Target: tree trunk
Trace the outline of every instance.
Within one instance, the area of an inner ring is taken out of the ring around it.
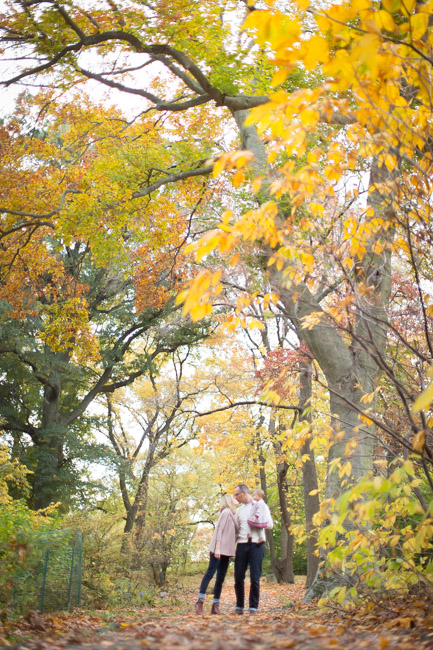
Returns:
[[[306,542],[307,550],[307,571],[306,588],[310,587],[318,570],[319,562],[317,540],[317,531],[313,523],[313,516],[319,509],[320,505],[319,500],[317,475],[314,457],[314,452],[310,444],[310,439],[308,438],[303,445],[301,449],[301,457],[308,456],[302,465],[304,500],[306,527],[307,538]],[[312,385],[312,364],[310,360],[305,359],[301,364],[299,380],[299,405],[301,409],[300,421],[312,422],[311,409]]]
[[[34,475],[33,507],[37,510],[47,508],[51,503],[55,503],[61,500],[63,486],[59,471],[64,460],[63,445],[63,439],[59,431],[59,422],[60,376],[52,373],[49,379],[50,385],[44,385],[42,410],[41,427],[39,431],[40,441],[37,445],[37,460]]]
[[[128,533],[132,531],[135,526],[136,535],[140,535],[144,527],[145,523],[147,503],[150,466],[146,465],[143,471],[135,496],[134,501],[127,511],[127,516],[124,529],[124,533]]]
[[[271,566],[276,579],[279,584],[285,581],[283,567],[281,561],[278,557],[273,536],[272,530],[267,529],[265,532],[267,541],[269,548]],[[258,454],[259,464],[259,469],[260,485],[265,494],[265,498],[267,501],[267,481],[265,467],[265,461],[258,433],[256,436],[256,449]],[[264,417],[262,416],[259,422],[258,428],[264,423]]]
[[[269,547],[270,553],[271,566],[278,583],[294,583],[293,562],[293,550],[294,540],[293,536],[290,532],[291,520],[288,507],[287,496],[287,485],[286,481],[287,467],[287,463],[277,463],[277,480],[279,500],[279,507],[281,515],[280,550],[280,557],[278,557],[272,532],[271,530],[266,530],[266,536]],[[256,445],[260,466],[260,483],[266,498],[267,492],[267,482],[265,468],[265,459],[261,448],[260,441],[256,439]],[[275,421],[272,417],[269,426],[271,436],[275,441]],[[263,423],[264,418],[261,418],[260,424]]]
[[[281,570],[283,579],[282,581],[289,584],[294,584],[295,580],[294,578],[293,563],[294,536],[287,530],[286,526],[281,526],[280,543]]]
[[[294,584],[293,559],[294,537],[290,531],[291,523],[291,519],[288,501],[288,489],[286,477],[287,477],[288,466],[286,462],[277,459],[277,483],[281,516],[281,536],[280,540],[281,546],[281,561],[283,569],[284,581],[291,584]]]

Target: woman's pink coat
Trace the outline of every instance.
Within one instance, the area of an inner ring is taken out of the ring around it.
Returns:
[[[239,528],[234,515],[228,507],[225,507],[221,512],[216,524],[212,539],[209,548],[210,552],[215,553],[216,546],[219,541],[220,547],[220,554],[227,556],[234,557],[236,552],[236,539]]]

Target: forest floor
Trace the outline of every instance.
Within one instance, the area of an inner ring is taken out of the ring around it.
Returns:
[[[28,650],[105,650],[284,650],[433,650],[433,609],[430,602],[422,598],[378,603],[371,611],[358,609],[354,612],[347,612],[342,609],[323,610],[312,604],[303,604],[304,589],[302,582],[291,585],[278,585],[263,581],[260,610],[256,616],[234,614],[234,592],[228,579],[223,592],[221,616],[210,615],[211,598],[206,602],[204,615],[198,617],[193,610],[197,592],[192,584],[183,584],[176,590],[162,592],[160,601],[152,608],[104,610],[91,611],[77,609],[73,612],[41,615],[33,611],[27,618],[0,626],[0,647]]]

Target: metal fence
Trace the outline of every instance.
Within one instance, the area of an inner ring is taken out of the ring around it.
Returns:
[[[38,609],[40,613],[64,610],[80,605],[81,599],[82,543],[82,534],[72,530],[65,530],[44,531],[34,539],[27,560],[18,567],[15,575],[12,598],[12,607],[18,614],[33,609]]]

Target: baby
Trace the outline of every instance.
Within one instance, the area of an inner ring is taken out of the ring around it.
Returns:
[[[263,501],[264,491],[260,489],[255,489],[252,495],[254,501],[250,516],[248,523],[253,530],[251,535],[248,536],[248,541],[251,542],[253,536],[257,537],[258,536],[253,534],[260,532],[254,529],[263,529],[267,528],[270,521],[268,505]]]

